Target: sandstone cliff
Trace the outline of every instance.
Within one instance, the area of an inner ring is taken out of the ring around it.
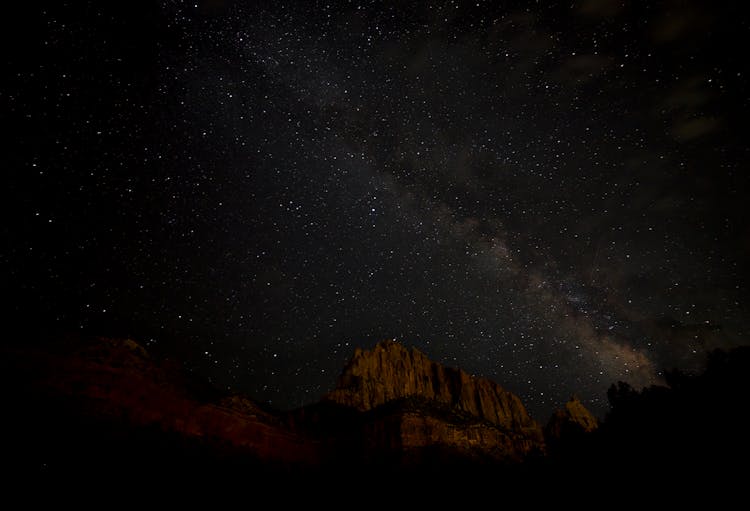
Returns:
[[[584,405],[574,396],[567,402],[563,408],[555,411],[545,427],[544,430],[545,437],[548,441],[553,440],[557,440],[567,435],[571,434],[590,433],[598,428],[598,421]]]
[[[462,450],[480,450],[504,458],[518,458],[535,449],[543,449],[541,429],[529,415],[518,397],[488,379],[474,377],[461,370],[447,367],[432,361],[416,349],[408,349],[395,341],[383,341],[370,350],[357,350],[340,377],[336,389],[325,396],[324,400],[364,411],[375,410],[393,402],[408,403],[385,418],[372,419],[366,434],[373,448],[404,449],[441,445]]]
[[[432,361],[416,348],[408,349],[395,341],[382,341],[370,351],[356,350],[353,358],[345,368],[334,391],[326,395],[324,399],[356,408],[363,411],[372,409],[391,401],[412,396],[417,396],[449,406],[508,429],[517,430],[538,430],[538,425],[531,419],[519,398],[488,379],[474,377],[461,370],[447,367]]]

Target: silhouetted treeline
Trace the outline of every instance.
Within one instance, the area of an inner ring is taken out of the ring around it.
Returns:
[[[745,473],[737,468],[744,466],[750,453],[748,431],[747,409],[750,393],[750,347],[739,347],[727,352],[718,350],[709,354],[705,371],[697,375],[675,370],[665,373],[666,386],[652,386],[638,391],[625,382],[613,383],[607,394],[612,408],[598,430],[592,435],[573,435],[554,447],[550,453],[549,465],[558,469],[562,467],[576,473],[603,477],[632,477],[644,484],[667,480],[681,484],[702,484],[709,479],[727,480]]]

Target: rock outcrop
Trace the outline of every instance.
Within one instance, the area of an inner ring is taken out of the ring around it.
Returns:
[[[395,341],[383,341],[370,350],[357,350],[340,377],[336,389],[325,396],[323,400],[354,408],[362,412],[376,411],[392,403],[400,403],[393,412],[374,413],[366,435],[372,449],[408,449],[439,445],[463,451],[481,451],[496,458],[518,459],[535,449],[544,449],[541,428],[529,415],[518,397],[488,379],[474,377],[459,369],[446,367],[431,360],[416,348],[408,349]]]
[[[549,441],[555,441],[567,436],[565,435],[588,433],[592,432],[598,428],[598,421],[576,396],[573,396],[565,405],[562,409],[556,410],[551,417],[544,429],[545,438]]]
[[[387,405],[368,416],[363,428],[363,460],[376,461],[384,459],[393,459],[406,464],[425,462],[425,452],[444,453],[443,459],[464,460],[518,462],[533,452],[541,452],[544,446],[538,434],[522,433],[504,429],[490,423],[461,415],[452,415],[439,408],[435,409],[428,405],[400,404],[392,408]]]
[[[353,358],[344,370],[334,391],[326,395],[324,399],[356,408],[362,411],[370,410],[391,401],[414,396],[446,405],[494,424],[512,430],[537,430],[538,426],[529,415],[518,397],[507,391],[491,380],[474,377],[459,369],[446,367],[431,360],[416,348],[410,350],[401,344],[393,341],[382,341],[370,351],[357,349]]]

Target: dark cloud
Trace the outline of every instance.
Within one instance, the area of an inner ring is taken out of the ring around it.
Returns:
[[[711,14],[705,11],[699,3],[693,2],[672,1],[666,3],[661,14],[653,23],[652,34],[655,42],[660,44],[669,43],[683,43],[687,41],[693,44],[708,36],[712,23]]]
[[[710,84],[705,76],[693,76],[693,77],[682,79],[668,92],[665,99],[662,104],[664,108],[682,113],[691,114],[697,112],[711,101],[715,97],[715,93],[709,86]]]
[[[614,62],[613,58],[595,54],[588,54],[584,55],[573,55],[565,59],[561,62],[557,71],[560,80],[567,83],[574,84],[580,84],[598,78],[612,66]]]
[[[721,129],[722,125],[721,120],[711,117],[700,117],[696,118],[690,118],[678,120],[673,127],[673,132],[676,139],[682,142],[689,142],[702,137],[715,133]]]
[[[576,12],[582,16],[596,20],[609,18],[619,15],[624,9],[628,2],[621,0],[580,0],[573,4]]]
[[[717,132],[722,129],[724,122],[718,115],[718,109],[715,103],[716,95],[715,91],[711,89],[711,82],[704,76],[694,76],[679,81],[674,87],[665,94],[665,98],[659,106],[659,115],[670,115],[673,123],[672,134],[678,142],[688,142]]]

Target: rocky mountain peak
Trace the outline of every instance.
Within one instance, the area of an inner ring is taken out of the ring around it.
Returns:
[[[554,439],[558,439],[568,434],[575,433],[590,433],[598,428],[598,421],[575,395],[569,401],[565,403],[564,407],[555,411],[545,427],[545,435],[548,440]]]
[[[564,408],[566,415],[575,423],[581,426],[582,429],[586,432],[590,432],[598,428],[598,421],[576,396],[574,396],[565,404]]]
[[[539,432],[539,427],[529,415],[519,398],[491,380],[473,376],[460,369],[447,367],[433,361],[415,347],[410,349],[398,342],[389,340],[380,342],[371,350],[356,349],[353,357],[343,371],[334,390],[325,396],[324,400],[352,407],[362,411],[371,410],[392,401],[413,397],[435,402],[509,430],[520,432]]]

